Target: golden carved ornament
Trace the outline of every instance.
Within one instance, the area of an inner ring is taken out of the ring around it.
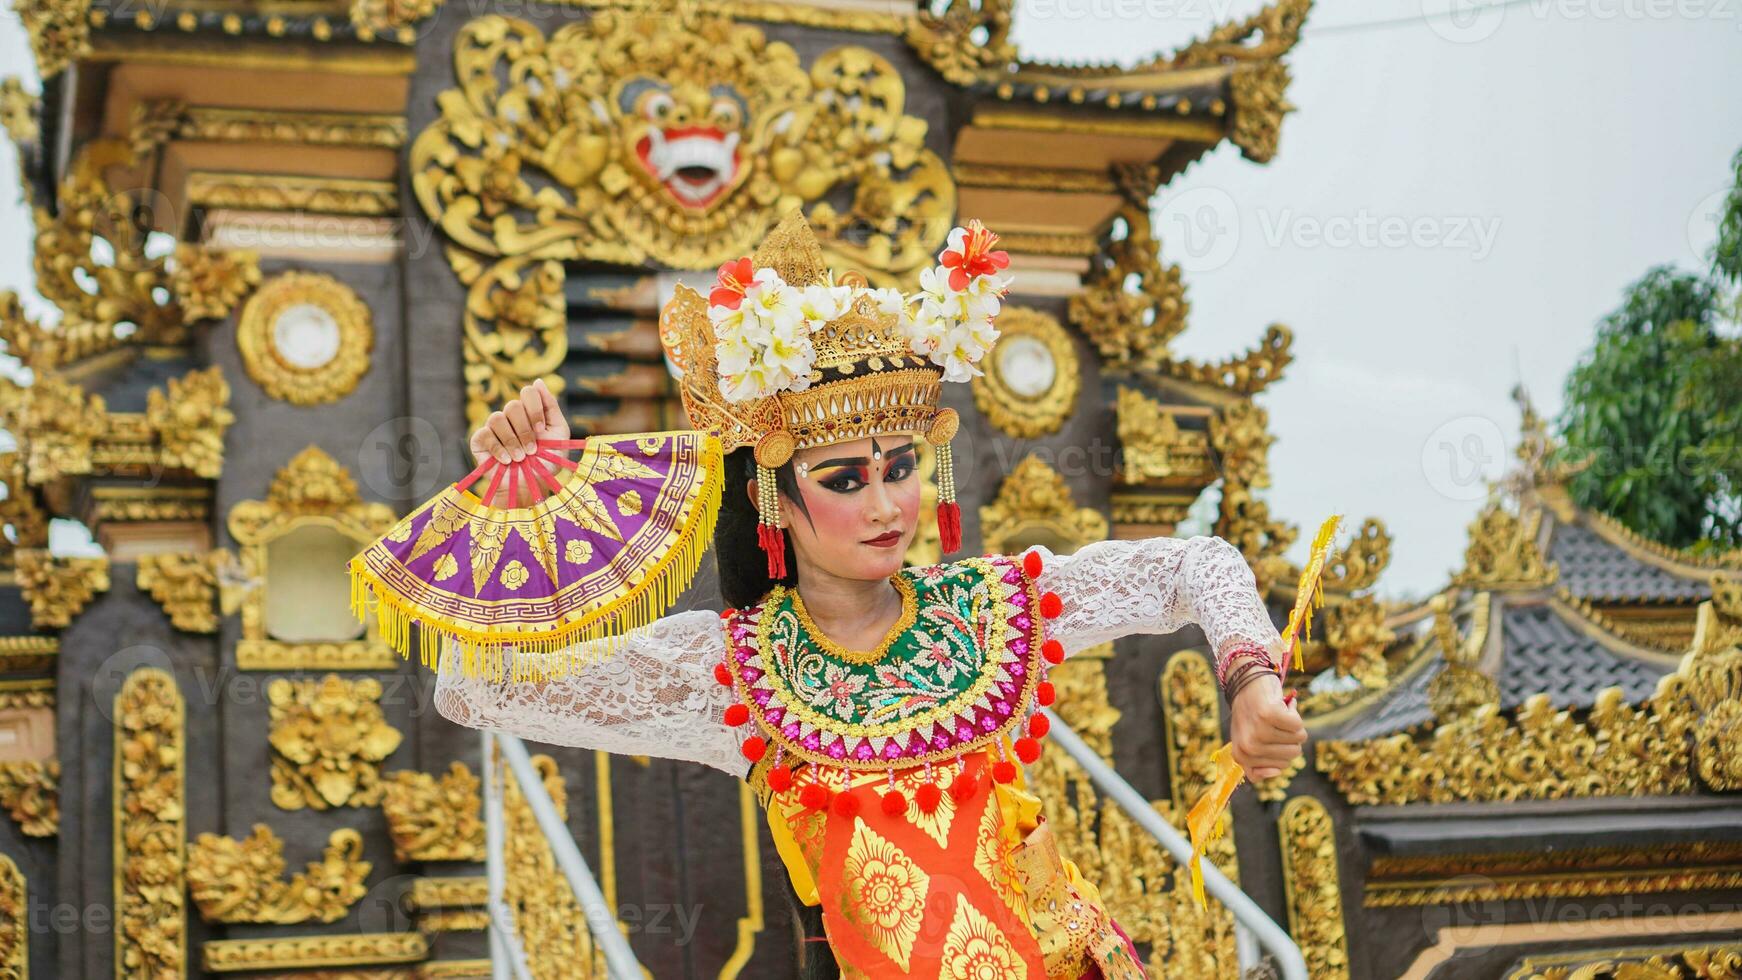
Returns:
[[[1110,367],[1138,369],[1159,369],[1170,357],[1168,345],[1185,327],[1189,308],[1178,266],[1162,266],[1158,244],[1152,235],[1147,192],[1128,202],[1120,208],[1103,251],[1091,259],[1091,270],[1083,277],[1083,288],[1068,298],[1067,319],[1090,341]]]
[[[220,368],[214,367],[192,371],[182,378],[167,379],[167,392],[154,388],[147,392],[146,421],[159,438],[161,461],[168,467],[189,470],[201,477],[215,479],[222,473],[224,432],[235,417],[228,407],[230,390]]]
[[[1490,500],[1469,528],[1464,568],[1453,576],[1453,584],[1476,588],[1532,589],[1551,585],[1558,580],[1559,566],[1548,561],[1538,544],[1543,513],[1540,508],[1527,508],[1521,516],[1512,514],[1497,496]]]
[[[85,57],[90,53],[89,34],[90,0],[17,0],[13,6],[28,34],[39,76],[46,81],[59,74],[75,61]]]
[[[215,607],[218,589],[215,564],[222,557],[217,551],[202,554],[152,553],[139,556],[136,582],[139,589],[148,593],[163,609],[175,627],[188,632],[211,633],[216,631],[218,618]]]
[[[268,545],[287,534],[307,525],[333,529],[356,542],[359,548],[385,533],[396,521],[394,509],[383,503],[362,501],[355,482],[345,468],[314,444],[304,448],[276,474],[266,500],[239,501],[230,511],[227,527],[240,546],[238,579],[254,582],[241,597],[242,637],[236,647],[237,663],[243,670],[340,669],[393,669],[401,660],[389,645],[379,641],[373,624],[363,639],[338,642],[287,642],[269,638],[266,628],[266,584],[269,580]]]
[[[429,941],[419,932],[340,934],[278,939],[213,940],[202,943],[202,965],[205,970],[216,972],[286,970],[304,970],[323,967],[355,967],[401,963],[417,963],[429,957]]]
[[[373,865],[363,859],[363,840],[356,830],[343,829],[332,831],[321,860],[309,863],[305,871],[285,881],[284,842],[265,823],[256,823],[250,837],[241,840],[209,833],[201,834],[190,850],[187,876],[190,893],[206,922],[291,924],[312,920],[336,922],[367,893],[363,883]]]
[[[1258,345],[1250,350],[1214,364],[1204,364],[1182,359],[1169,360],[1160,369],[1169,376],[1221,388],[1238,395],[1249,396],[1260,392],[1282,378],[1285,367],[1292,362],[1292,331],[1280,324],[1271,324],[1266,330]]]
[[[1713,597],[1707,602],[1702,603],[1698,611],[1692,648],[1695,652],[1716,653],[1734,647],[1742,647],[1742,577],[1715,573],[1709,579]]]
[[[14,76],[0,80],[0,125],[16,145],[32,144],[41,136],[37,116],[41,101],[25,91],[20,80]]]
[[[66,476],[92,473],[94,466],[94,446],[113,430],[104,400],[63,379],[51,370],[38,373],[32,384],[21,388],[9,378],[0,379],[0,386],[9,392],[0,408],[7,429],[16,436],[24,464],[25,482],[36,487]],[[22,322],[11,318],[6,308],[15,306],[16,298],[0,296],[0,338],[28,364],[29,341],[16,348],[13,343],[25,338],[10,328]]]
[[[1032,438],[1056,432],[1073,410],[1080,387],[1080,366],[1072,339],[1054,317],[1042,311],[1020,306],[1005,306],[997,319],[1000,338],[990,357],[985,360],[984,373],[971,381],[976,405],[994,426],[1015,438]]]
[[[1492,702],[1439,722],[1423,739],[1403,734],[1361,742],[1320,742],[1316,754],[1318,766],[1353,804],[1395,804],[1691,794],[1697,790],[1696,778],[1713,790],[1736,788],[1742,771],[1742,714],[1735,708],[1742,699],[1742,648],[1715,653],[1694,652],[1686,655],[1677,671],[1660,679],[1655,695],[1637,707],[1624,702],[1620,687],[1602,690],[1589,710],[1556,710],[1546,695],[1532,696],[1508,718]]]
[[[0,854],[0,980],[27,980],[30,974],[28,943],[30,928],[26,881],[21,871],[10,857]]]
[[[127,677],[115,699],[113,851],[115,928],[115,975],[129,980],[184,976],[187,969],[187,925],[183,893],[186,871],[186,831],[184,703],[173,676],[157,668],[138,668]]]
[[[0,524],[10,525],[14,533],[6,543],[10,548],[47,549],[50,514],[43,505],[39,495],[28,483],[24,456],[15,450],[0,453],[0,481],[7,489],[6,499],[0,501]],[[0,386],[0,398],[4,397],[3,386]]]
[[[1270,486],[1268,452],[1275,439],[1268,431],[1268,412],[1247,399],[1227,407],[1210,418],[1208,429],[1209,444],[1215,451],[1220,472],[1225,481],[1256,489]]]
[[[381,803],[398,862],[423,861],[478,861],[483,859],[484,827],[481,817],[480,780],[462,762],[455,761],[439,779],[428,773],[408,770],[396,771],[385,781]]]
[[[390,37],[407,45],[416,40],[415,24],[433,14],[442,6],[442,0],[352,0],[349,10],[349,18],[360,39],[367,41],[379,37]]]
[[[1578,898],[1611,895],[1733,890],[1742,887],[1742,844],[1728,841],[1695,841],[1658,846],[1630,845],[1496,853],[1456,853],[1415,856],[1376,856],[1370,863],[1364,886],[1363,905],[1370,908],[1412,907],[1555,897]]]
[[[1348,948],[1338,866],[1336,840],[1331,816],[1322,802],[1309,796],[1298,796],[1287,800],[1278,819],[1284,890],[1288,908],[1289,933],[1300,946],[1312,980],[1346,980],[1350,976]]]
[[[1299,528],[1286,522],[1272,519],[1267,503],[1253,495],[1247,487],[1237,484],[1224,484],[1214,533],[1232,543],[1240,550],[1253,570],[1259,595],[1266,595],[1275,584],[1293,579],[1298,573],[1282,555],[1299,535]]]
[[[1266,163],[1276,155],[1281,118],[1294,108],[1284,98],[1290,79],[1286,66],[1278,59],[1296,44],[1313,0],[1279,0],[1243,21],[1216,27],[1207,38],[1190,45],[1173,56],[1173,68],[1185,69],[1222,65],[1236,66],[1229,82],[1234,110],[1234,127],[1231,138],[1249,160]]]
[[[1742,976],[1742,945],[1727,944],[1707,946],[1634,948],[1532,956],[1526,958],[1519,967],[1507,976],[1506,980],[1739,980]]]
[[[518,783],[499,758],[490,763],[503,767],[504,859],[506,878],[502,897],[525,950],[531,974],[536,977],[604,976],[602,957],[593,944],[590,931],[574,925],[583,918],[579,902],[567,883]],[[534,755],[531,760],[562,819],[567,820],[566,789],[556,762],[547,755]]]
[[[848,45],[823,53],[806,72],[792,46],[767,39],[760,28],[686,6],[677,12],[605,11],[546,36],[530,22],[499,16],[480,17],[463,27],[453,45],[458,87],[437,97],[442,115],[414,140],[410,155],[411,183],[421,205],[451,241],[450,264],[469,291],[465,317],[469,417],[476,421],[528,380],[552,375],[567,353],[560,262],[579,258],[634,266],[650,260],[678,268],[711,267],[747,254],[780,217],[802,207],[835,268],[858,266],[873,280],[911,279],[941,246],[956,204],[949,168],[924,145],[926,123],[904,113],[905,84],[892,64],[868,49]],[[849,201],[844,212],[822,199]]]
[[[991,553],[1014,552],[1035,543],[1044,544],[1056,553],[1067,553],[1083,543],[1107,538],[1107,518],[1094,508],[1077,506],[1073,495],[1062,474],[1033,454],[1024,457],[1002,482],[995,499],[979,508],[984,547]]]
[[[916,17],[907,22],[904,36],[915,52],[947,80],[957,85],[968,85],[993,78],[1007,71],[1017,60],[1017,48],[1009,39],[1012,22],[1012,0],[947,0],[942,4],[922,4]]]
[[[107,591],[110,586],[108,557],[64,557],[51,555],[46,548],[18,548],[15,553],[18,584],[31,609],[33,629],[62,629],[91,602],[97,593]]]
[[[0,762],[0,803],[17,823],[24,834],[34,837],[48,837],[57,835],[60,815],[58,788],[60,764],[57,759]],[[51,695],[47,701],[52,706],[53,700]]]
[[[1116,481],[1126,486],[1146,486],[1200,488],[1214,481],[1215,473],[1208,451],[1209,439],[1204,431],[1182,428],[1167,407],[1136,389],[1120,385],[1117,391],[1115,432],[1121,446]]]
[[[271,769],[273,802],[284,810],[308,808],[320,810],[343,806],[373,806],[380,802],[383,790],[378,766],[399,747],[403,736],[387,722],[378,704],[383,690],[379,681],[369,676],[351,681],[332,673],[319,680],[274,679],[267,687],[271,728],[268,740],[275,752]]]
[[[1468,714],[1485,705],[1499,706],[1499,693],[1496,681],[1482,671],[1480,664],[1488,639],[1492,613],[1491,595],[1485,592],[1474,595],[1470,610],[1470,629],[1468,635],[1460,636],[1455,623],[1454,593],[1436,595],[1430,604],[1434,612],[1433,630],[1441,652],[1443,667],[1429,684],[1428,695],[1435,717],[1442,721]]]
[[[375,338],[369,308],[349,286],[327,274],[288,272],[273,278],[255,292],[243,309],[237,328],[237,342],[247,374],[271,397],[300,406],[334,402],[351,393],[369,368]]]
[[[411,907],[420,911],[456,907],[482,907],[488,903],[488,883],[486,877],[473,875],[462,877],[422,877],[413,882],[409,900]]]
[[[1304,691],[1300,703],[1302,714],[1316,715],[1348,703],[1368,692],[1383,689],[1390,683],[1390,666],[1383,653],[1396,638],[1396,633],[1385,625],[1385,609],[1377,600],[1369,595],[1347,599],[1325,607],[1323,643],[1311,646],[1321,646],[1329,652],[1330,667],[1338,678],[1352,678],[1355,682],[1320,691]],[[1308,653],[1309,666],[1314,658]]]
[[[1333,556],[1325,570],[1323,581],[1326,592],[1350,593],[1369,588],[1376,584],[1380,575],[1389,564],[1393,539],[1384,523],[1378,518],[1368,517],[1350,539]]]

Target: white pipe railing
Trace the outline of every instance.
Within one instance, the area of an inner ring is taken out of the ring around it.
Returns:
[[[1042,708],[1050,722],[1048,736],[1083,768],[1098,789],[1112,799],[1141,827],[1170,853],[1183,870],[1189,865],[1192,848],[1186,836],[1162,818],[1149,802],[1097,754],[1053,711]],[[1235,918],[1237,934],[1242,926],[1274,957],[1283,980],[1308,980],[1304,956],[1292,938],[1247,895],[1208,860],[1201,862],[1206,892],[1226,906]],[[1241,962],[1242,971],[1253,964]]]
[[[505,732],[484,732],[484,765],[487,773],[486,804],[487,880],[489,891],[493,980],[508,980],[511,971],[516,980],[529,980],[524,953],[513,923],[512,911],[501,897],[506,880],[502,802],[495,748],[507,765],[566,879],[591,931],[594,942],[602,952],[610,980],[642,980],[644,974],[577,845],[532,763],[522,740]]]

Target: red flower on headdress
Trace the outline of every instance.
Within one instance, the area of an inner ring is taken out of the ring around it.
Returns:
[[[724,307],[735,310],[740,306],[747,288],[754,280],[754,272],[750,257],[743,257],[735,261],[723,264],[719,269],[717,285],[711,292],[709,298],[710,305]]]
[[[948,248],[939,255],[940,262],[949,272],[949,287],[957,291],[964,290],[972,278],[994,274],[1010,265],[1007,252],[993,249],[999,238],[976,219],[971,219],[967,227],[954,229],[949,237]]]

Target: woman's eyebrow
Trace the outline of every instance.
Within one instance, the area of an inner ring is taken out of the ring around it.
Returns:
[[[869,461],[866,457],[850,457],[848,458],[835,458],[823,461],[810,467],[812,471],[839,466],[854,466],[863,467],[868,465]],[[888,451],[884,454],[886,459],[914,450],[914,443],[910,442],[902,446]]]

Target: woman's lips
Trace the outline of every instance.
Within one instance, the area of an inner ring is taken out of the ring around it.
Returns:
[[[898,531],[890,531],[885,534],[875,538],[869,539],[863,542],[870,545],[878,547],[889,547],[893,546],[899,542],[902,534]]]

